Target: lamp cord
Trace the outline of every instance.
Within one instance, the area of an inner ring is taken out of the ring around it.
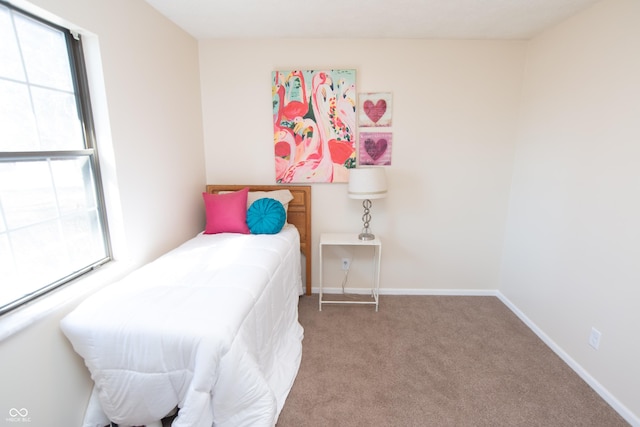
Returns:
[[[345,291],[345,287],[348,277],[348,276],[351,266],[348,266],[350,267],[346,270],[345,270],[343,279],[341,287],[342,287],[342,294],[345,295],[346,295]]]

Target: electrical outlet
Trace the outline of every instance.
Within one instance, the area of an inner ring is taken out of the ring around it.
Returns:
[[[589,337],[589,341],[588,341],[590,346],[597,350],[599,347],[601,336],[601,332],[594,328],[592,328],[591,333]]]
[[[349,258],[342,258],[342,270],[347,271],[350,269],[351,259]]]

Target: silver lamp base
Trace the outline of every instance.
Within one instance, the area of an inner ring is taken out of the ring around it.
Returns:
[[[363,226],[362,231],[358,236],[359,240],[367,241],[375,239],[375,235],[370,232],[369,224],[371,220],[370,209],[373,203],[368,199],[364,199],[363,202],[364,213],[362,217],[363,222]]]
[[[361,240],[366,241],[373,240],[375,239],[375,235],[371,234],[373,233],[363,232],[358,235],[358,239]]]

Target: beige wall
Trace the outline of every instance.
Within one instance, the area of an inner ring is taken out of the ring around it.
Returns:
[[[471,292],[496,289],[509,193],[519,99],[526,43],[511,41],[346,40],[210,40],[200,42],[200,52],[207,177],[209,183],[274,183],[273,134],[271,115],[271,71],[280,69],[356,68],[358,92],[393,92],[393,165],[387,168],[389,194],[386,199],[374,201],[372,229],[383,241],[383,263],[381,286],[386,292],[407,293],[434,290]],[[361,227],[362,203],[348,198],[345,184],[315,184],[313,188],[313,249],[317,248],[320,232],[359,232]],[[313,286],[318,287],[317,267],[313,273]],[[328,286],[338,287],[340,277]],[[356,286],[354,275],[347,286]],[[318,266],[316,250],[312,265]]]
[[[582,368],[591,382],[600,384],[635,414],[635,425],[640,425],[640,271],[640,5],[637,0],[606,0],[531,41],[525,73],[521,127],[517,147],[500,291],[553,342]],[[602,333],[599,350],[592,349],[587,342],[592,326]]]
[[[119,198],[110,202],[110,220],[117,233],[117,256],[124,270],[140,266],[202,230],[203,216],[200,192],[205,184],[197,42],[141,0],[95,0],[87,1],[65,0],[34,0],[34,4],[59,17],[62,23],[78,27],[85,38],[92,75],[94,110],[99,119],[98,132],[108,194]],[[59,330],[58,322],[77,302],[77,291],[88,283],[84,280],[81,285],[74,285],[45,300],[58,302],[40,320],[0,342],[0,425],[17,425],[6,421],[10,408],[28,408],[32,426],[80,426],[91,386],[87,370]],[[0,318],[0,334],[17,325],[17,314]],[[46,309],[38,304],[28,314],[42,311]],[[25,2],[16,1],[17,6],[33,7]],[[104,75],[98,74],[101,59]],[[102,55],[96,56],[98,45]],[[93,276],[100,278],[103,272]]]

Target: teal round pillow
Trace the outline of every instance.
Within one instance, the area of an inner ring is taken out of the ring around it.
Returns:
[[[246,222],[252,234],[277,234],[283,227],[286,220],[286,212],[282,203],[277,200],[270,198],[261,198],[252,203],[247,211]]]

